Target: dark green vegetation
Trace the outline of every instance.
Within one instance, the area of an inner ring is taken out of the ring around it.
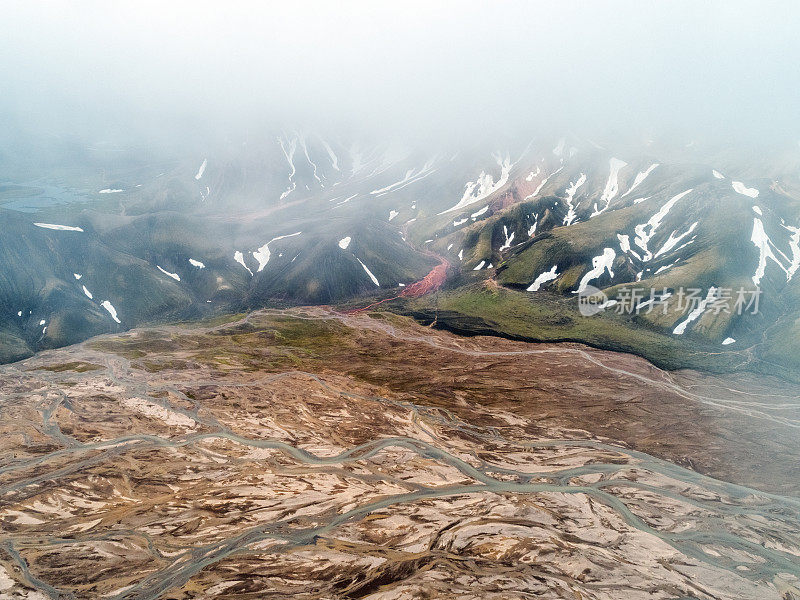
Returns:
[[[65,372],[69,371],[79,373],[83,373],[103,369],[103,366],[83,361],[71,361],[71,362],[47,365],[41,369],[53,372]]]
[[[599,348],[641,355],[663,369],[692,368],[717,372],[748,370],[773,373],[779,371],[765,361],[754,358],[749,351],[720,351],[717,345],[692,339],[671,336],[644,323],[631,322],[610,312],[585,318],[577,311],[577,301],[546,292],[535,295],[494,286],[475,284],[443,292],[434,297],[419,299],[397,309],[413,316],[425,324],[435,322],[435,326],[465,335],[498,335],[512,339],[536,342],[580,342]]]

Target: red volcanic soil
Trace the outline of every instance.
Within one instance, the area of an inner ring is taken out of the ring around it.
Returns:
[[[441,263],[435,267],[422,279],[408,286],[401,292],[400,296],[414,298],[422,296],[437,290],[442,286],[446,279],[448,270],[450,266],[449,260],[439,256]]]
[[[409,285],[398,295],[384,299],[361,308],[347,311],[347,314],[353,314],[365,311],[383,303],[392,300],[402,297],[417,298],[435,291],[443,285],[447,277],[447,271],[451,265],[446,258],[437,255],[441,262],[428,273],[424,278]]]

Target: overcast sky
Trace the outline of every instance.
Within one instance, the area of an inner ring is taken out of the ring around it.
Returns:
[[[156,127],[240,127],[262,122],[361,124],[389,131],[473,131],[587,128],[676,130],[680,128],[712,133],[737,130],[763,136],[779,133],[797,137],[800,123],[800,2],[678,1],[632,1],[426,2],[303,2],[103,1],[27,2],[0,2],[0,110],[4,124],[70,131]]]

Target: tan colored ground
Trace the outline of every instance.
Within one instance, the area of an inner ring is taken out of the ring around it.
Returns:
[[[800,574],[798,391],[776,381],[716,377],[689,372],[667,374],[634,357],[564,345],[530,345],[489,338],[462,339],[391,316],[339,315],[320,308],[279,313],[259,312],[233,323],[139,330],[51,352],[0,369],[0,598],[365,598],[795,598]]]

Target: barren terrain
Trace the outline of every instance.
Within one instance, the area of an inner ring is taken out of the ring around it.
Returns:
[[[458,338],[389,314],[342,314],[318,308],[260,312],[205,324],[142,329],[95,339],[0,368],[0,597],[7,598],[563,598],[606,599],[666,598],[797,598],[800,556],[800,444],[800,390],[780,381],[746,375],[720,377],[685,371],[667,373],[639,358],[572,345],[534,345],[491,338]]]

